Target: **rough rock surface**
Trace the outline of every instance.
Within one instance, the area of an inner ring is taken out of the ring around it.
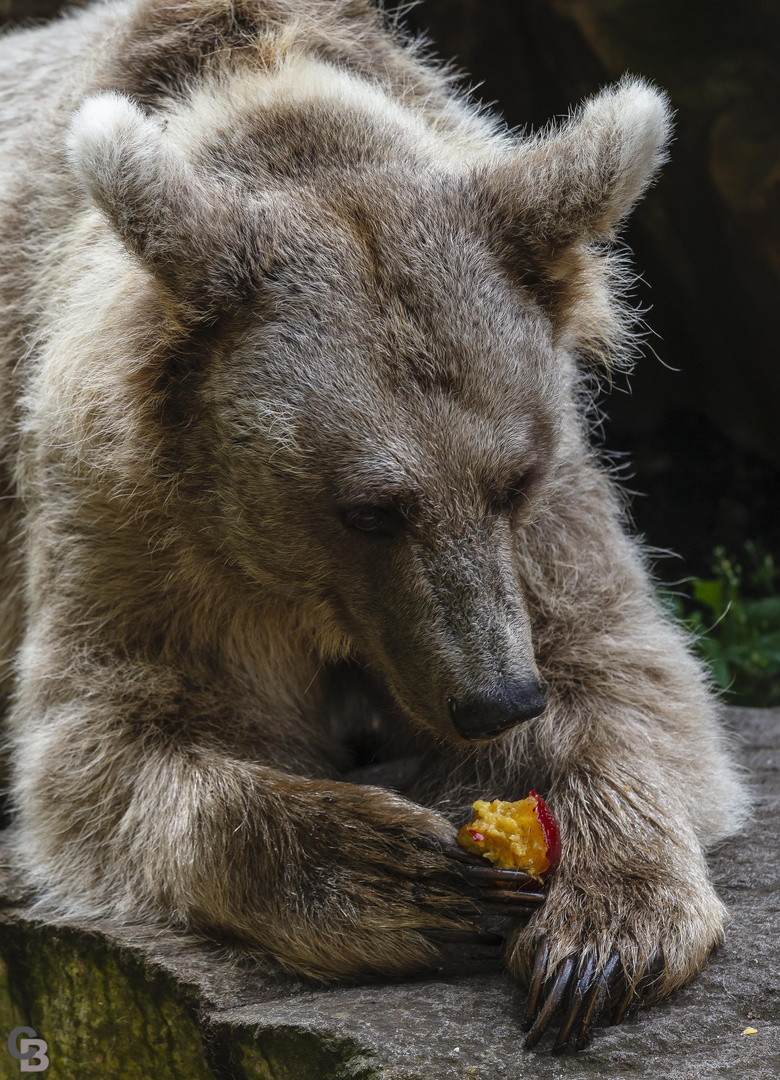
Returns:
[[[619,1028],[601,1028],[591,1049],[577,1056],[550,1057],[548,1039],[535,1054],[522,1051],[518,1020],[523,994],[500,973],[498,957],[454,958],[439,971],[418,980],[332,988],[273,980],[226,959],[213,948],[172,933],[105,923],[88,926],[54,920],[27,905],[8,865],[0,882],[0,1078],[20,1076],[20,1065],[5,1048],[6,1034],[19,1025],[31,1026],[49,1045],[48,1080],[348,1080],[587,1080],[601,1078],[776,1080],[780,1070],[780,710],[731,710],[729,716],[755,797],[755,815],[743,843],[725,846],[713,856],[713,874],[735,917],[724,946],[693,984],[664,1003],[635,1014]]]

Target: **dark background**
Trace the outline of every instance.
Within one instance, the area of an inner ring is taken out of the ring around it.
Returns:
[[[716,545],[738,557],[750,540],[780,559],[780,368],[777,351],[780,298],[780,5],[771,0],[748,0],[739,5],[718,0],[423,0],[405,16],[412,30],[429,34],[436,52],[467,72],[483,101],[494,102],[511,127],[537,128],[627,70],[648,77],[669,91],[677,116],[671,163],[624,233],[643,277],[635,296],[653,333],[631,379],[621,381],[606,403],[605,448],[626,455],[625,484],[635,492],[632,515],[652,547],[674,550],[682,559],[660,558],[656,571],[668,581],[708,575]],[[51,0],[0,0],[0,17],[8,23],[51,15],[61,6]]]
[[[451,57],[475,79],[481,99],[496,102],[510,126],[537,128],[626,71],[648,77],[669,92],[677,118],[671,162],[623,235],[644,278],[635,295],[653,332],[633,375],[605,403],[609,417],[604,436],[608,450],[629,452],[626,485],[636,492],[632,515],[652,546],[678,552],[685,561],[662,559],[656,569],[666,580],[709,575],[715,546],[740,557],[746,540],[780,556],[780,367],[777,348],[780,305],[780,5],[768,0],[750,0],[740,5],[710,0],[423,0],[407,20],[430,35],[440,56]]]

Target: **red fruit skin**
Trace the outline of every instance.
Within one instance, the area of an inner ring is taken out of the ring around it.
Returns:
[[[548,868],[540,875],[543,879],[548,877],[558,866],[561,856],[561,849],[560,832],[556,820],[544,800],[535,790],[530,790],[529,797],[535,799],[534,811],[543,833],[547,848]]]

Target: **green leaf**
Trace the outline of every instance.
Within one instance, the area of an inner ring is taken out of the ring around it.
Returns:
[[[724,589],[723,582],[718,580],[693,579],[693,594],[695,599],[709,607],[717,616],[722,613],[726,605],[724,601]]]

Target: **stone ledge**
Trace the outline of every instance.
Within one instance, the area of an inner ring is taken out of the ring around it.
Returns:
[[[637,1014],[621,1027],[600,1029],[592,1048],[574,1058],[524,1053],[517,1019],[523,994],[499,972],[497,960],[452,964],[429,976],[400,983],[388,981],[326,989],[308,984],[274,981],[224,959],[213,949],[172,933],[107,923],[85,925],[54,920],[28,910],[6,865],[0,885],[0,1079],[21,1074],[4,1043],[12,1027],[28,1025],[48,1042],[51,1065],[44,1074],[50,1080],[419,1080],[582,1080],[630,1077],[683,1080],[776,1080],[780,1073],[780,710],[730,710],[729,715],[755,795],[755,816],[742,847],[724,846],[712,859],[715,880],[735,916],[726,943],[697,980],[668,1001]],[[757,1035],[740,1035],[747,1025],[758,1029]]]

